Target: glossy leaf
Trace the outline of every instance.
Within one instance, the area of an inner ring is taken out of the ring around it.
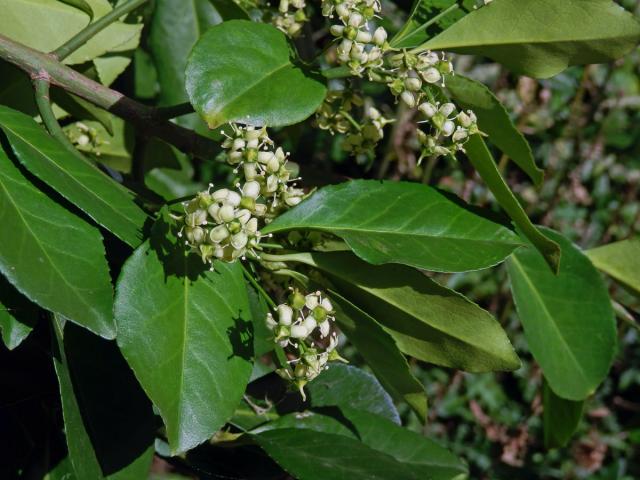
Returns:
[[[323,188],[294,208],[281,215],[264,229],[264,233],[275,233],[297,229],[308,229],[324,231],[340,236],[359,257],[372,264],[400,263],[428,270],[453,272],[475,270],[492,266],[502,261],[522,243],[512,231],[473,212],[460,200],[430,187],[418,183],[365,180],[356,180]]]
[[[540,186],[544,177],[544,172],[536,165],[531,148],[522,134],[514,125],[505,108],[495,95],[483,84],[475,80],[459,75],[450,75],[446,81],[446,86],[456,104],[463,109],[471,109],[477,116],[479,129],[490,137],[490,141],[494,144],[526,173],[532,180],[535,186]]]
[[[91,6],[84,0],[61,0],[62,2],[72,6],[82,11],[88,15],[91,21],[93,19],[93,11]]]
[[[228,13],[222,15],[211,0],[197,0],[186,2],[176,2],[172,0],[157,0],[150,28],[149,44],[158,73],[158,79],[161,86],[159,100],[162,105],[172,105],[188,101],[185,85],[185,70],[188,56],[195,43],[206,30],[212,26],[236,17]]]
[[[280,126],[298,123],[312,115],[324,99],[326,92],[324,83],[299,65],[291,46],[283,33],[273,26],[244,20],[232,20],[210,28],[198,41],[189,58],[186,71],[186,87],[191,103],[211,128],[233,121],[254,125]]]
[[[616,331],[614,314],[607,290],[602,278],[586,256],[568,240],[558,233],[545,229],[545,233],[561,245],[563,254],[559,272],[556,276],[547,269],[541,255],[533,248],[519,250],[508,260],[508,270],[515,302],[529,348],[542,369],[551,389],[559,396],[569,400],[580,401],[592,394],[607,374],[616,349]]]
[[[0,151],[0,222],[3,226],[0,230],[0,270],[11,283],[30,300],[44,308],[63,315],[72,321],[106,338],[114,338],[115,332],[112,311],[112,288],[102,240],[99,231],[54,202],[30,183],[1,149]]]
[[[0,336],[7,349],[12,350],[19,346],[27,337],[36,325],[39,313],[37,306],[30,302],[13,287],[5,278],[0,275]]]
[[[518,0],[494,0],[489,4],[471,13],[434,38],[426,42],[421,48],[433,50],[444,50],[466,54],[486,56],[523,75],[547,79],[572,65],[608,62],[623,56],[634,48],[640,40],[640,25],[633,15],[611,0],[529,0],[525,2]]]
[[[84,28],[90,23],[87,14],[73,6],[54,0],[12,0],[3,3],[0,19],[0,30],[3,35],[39,51],[50,52],[59,47]],[[64,62],[68,64],[79,64],[89,61],[106,53],[133,50],[139,41],[142,25],[117,21],[110,25],[69,56]],[[113,9],[108,0],[85,0],[93,12],[95,20],[105,15]],[[58,27],[64,24],[64,28]]]
[[[330,295],[336,314],[336,319],[341,331],[347,336],[376,376],[385,389],[395,400],[407,402],[414,410],[422,420],[426,420],[427,408],[427,398],[424,387],[412,374],[407,360],[401,353],[392,336],[368,314],[335,292],[331,291]]]
[[[633,238],[592,249],[585,252],[595,267],[609,275],[627,287],[640,294],[640,238]]]
[[[111,179],[90,164],[70,152],[31,118],[20,112],[0,106],[0,127],[5,133],[17,157],[28,170],[55,189],[62,195],[88,214],[95,220],[131,246],[137,246],[142,238],[142,228],[148,217],[145,213],[134,201],[133,193]]]
[[[440,31],[448,28],[467,14],[468,10],[457,3],[463,3],[456,0],[415,0],[409,17],[404,25],[390,41],[390,45],[395,48],[409,48],[416,47],[428,40],[432,30]]]
[[[341,435],[325,433],[303,429],[276,429],[251,436],[258,445],[286,471],[299,480],[388,480],[394,478],[406,480],[424,480],[422,476],[385,453],[372,449],[356,439]]]
[[[54,358],[54,366],[58,377],[69,457],[76,478],[107,479],[118,480],[144,478],[150,469],[152,457],[155,427],[155,421],[151,405],[114,343],[103,340],[71,324],[63,326],[63,322],[56,318],[57,354]]]
[[[464,464],[453,454],[436,442],[424,436],[393,424],[385,419],[383,419],[368,412],[349,408],[343,408],[342,412],[356,430],[360,441],[373,448],[392,456],[404,465],[411,467],[413,471],[433,480],[447,480],[466,475],[467,470]]]
[[[471,163],[485,182],[499,204],[507,213],[523,234],[544,256],[546,262],[553,271],[557,272],[559,266],[561,253],[558,244],[545,235],[532,224],[526,213],[502,177],[493,158],[481,136],[473,135],[465,145],[466,154]]]
[[[314,380],[308,384],[307,389],[311,398],[311,404],[315,407],[324,407],[328,406],[349,407],[371,412],[400,425],[400,418],[391,398],[373,375],[353,366],[335,363]]]
[[[558,396],[550,389],[546,381],[543,383],[543,412],[544,442],[546,448],[556,448],[565,446],[571,438],[577,429],[581,420],[585,401],[574,401],[565,399]]]
[[[297,413],[286,415],[258,427],[252,433],[260,433],[271,430],[286,428],[291,429],[304,429],[345,436],[358,440],[369,447],[389,455],[406,467],[430,480],[449,480],[463,477],[467,472],[465,465],[449,451],[433,440],[397,425],[384,418],[369,412],[341,406],[342,416],[329,416],[329,412],[322,414],[314,412],[305,412],[301,415]]]
[[[438,284],[417,270],[398,265],[371,266],[349,253],[317,253],[313,254],[295,254],[280,256],[283,260],[298,261],[315,267],[327,274],[339,293],[373,317],[393,337],[401,351],[418,359],[436,364],[475,372],[518,369],[520,363],[504,331],[490,314],[463,296]]]
[[[245,285],[239,264],[216,263],[214,272],[208,270],[199,257],[186,254],[183,245],[170,233],[168,224],[162,218],[154,227],[151,240],[139,247],[124,265],[117,287],[115,310],[118,332],[118,344],[141,384],[159,411],[165,423],[172,452],[183,452],[207,440],[231,417],[243,394],[252,368],[250,359],[253,354],[251,319]]]

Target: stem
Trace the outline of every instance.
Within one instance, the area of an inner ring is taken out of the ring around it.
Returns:
[[[156,113],[157,117],[167,120],[177,117],[189,114],[194,113],[194,107],[188,102],[183,103],[171,106],[161,107],[156,108]]]
[[[442,18],[447,15],[453,11],[458,9],[459,7],[457,3],[454,4],[419,27],[406,37],[403,40],[410,38],[414,35],[426,29],[430,26],[438,21]],[[421,46],[410,50],[410,53],[418,53],[428,49],[428,47]]]
[[[75,155],[84,158],[73,145],[65,134],[57,120],[51,106],[49,93],[50,89],[50,85],[46,77],[46,72],[43,76],[35,78],[33,82],[35,94],[35,99],[42,121],[49,133]]]
[[[52,53],[57,58],[61,61],[83,46],[87,42],[96,35],[121,17],[127,14],[147,2],[149,0],[128,0],[105,15],[89,25],[75,35]]]
[[[340,111],[340,114],[346,118],[354,127],[357,131],[361,131],[363,129],[362,128],[353,118],[348,112],[344,111]]]
[[[76,95],[105,110],[131,123],[145,134],[156,137],[174,146],[183,152],[205,159],[212,159],[219,149],[215,142],[192,131],[159,118],[155,108],[147,106],[129,98],[120,93],[92,80],[58,61],[54,56],[31,49],[0,34],[0,58],[15,65],[35,79],[46,74],[50,83]]]
[[[345,78],[353,76],[350,70],[347,66],[340,66],[338,67],[330,68],[322,71],[321,73],[324,77],[328,79],[332,79]]]
[[[251,284],[265,300],[271,308],[275,310],[277,307],[276,303],[275,303],[263,288],[257,281],[254,277],[252,273],[248,270],[244,264],[240,263],[246,278]]]

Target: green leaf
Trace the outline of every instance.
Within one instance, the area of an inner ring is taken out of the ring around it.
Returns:
[[[403,464],[411,467],[413,471],[423,475],[421,478],[428,478],[432,480],[447,480],[467,475],[467,467],[453,454],[436,442],[424,436],[401,427],[368,412],[349,408],[341,408],[343,414],[356,429],[359,439],[365,444],[379,451],[390,455]]]
[[[607,374],[615,353],[616,345],[616,331],[614,314],[607,289],[600,275],[585,255],[562,235],[549,229],[544,229],[545,233],[561,245],[563,254],[557,276],[548,270],[541,255],[533,248],[519,250],[508,260],[508,269],[514,298],[529,348],[542,369],[551,389],[559,396],[569,400],[580,401],[592,394]]]
[[[396,424],[400,424],[400,418],[391,398],[373,375],[353,366],[335,363],[309,384],[307,388],[311,398],[311,404],[315,407],[335,406],[340,407],[350,407],[370,412],[388,419]]]
[[[164,216],[154,227],[151,239],[138,248],[125,264],[117,285],[115,312],[118,329],[118,344],[145,391],[159,410],[167,428],[167,434],[173,453],[183,452],[207,440],[231,417],[243,394],[252,369],[250,358],[253,354],[251,317],[245,284],[239,264],[215,263],[215,271],[209,271],[198,256],[186,254],[184,247],[170,231],[169,225]]]
[[[383,386],[392,396],[395,400],[407,402],[414,410],[422,420],[426,419],[428,402],[424,387],[412,374],[407,360],[400,351],[393,338],[384,328],[365,312],[354,305],[336,292],[331,291],[330,295],[336,314],[336,319],[341,330],[355,347]]]
[[[584,407],[584,401],[574,401],[565,399],[557,396],[545,381],[543,387],[543,410],[544,442],[546,448],[553,448],[564,447],[571,438],[579,426]]]
[[[516,235],[507,228],[472,212],[462,201],[451,195],[446,195],[428,186],[416,183],[367,180],[357,180],[322,188],[299,205],[281,215],[264,229],[264,233],[275,233],[297,229],[310,229],[324,231],[340,236],[359,257],[372,264],[399,263],[429,270],[453,272],[475,270],[492,266],[502,261],[522,244]]]
[[[45,52],[53,51],[87,26],[89,19],[86,14],[74,7],[55,0],[11,0],[3,3],[0,19],[0,30],[3,35],[32,48]],[[142,25],[118,21],[113,23],[92,38],[80,48],[63,61],[67,64],[80,64],[110,52],[133,50],[139,42]],[[94,21],[110,12],[112,7],[108,0],[86,0],[94,14]],[[58,27],[64,24],[64,28]]]
[[[544,178],[544,172],[536,165],[531,148],[522,134],[513,124],[505,108],[495,95],[483,84],[475,80],[459,75],[452,75],[447,77],[446,86],[458,106],[464,109],[471,109],[477,116],[480,130],[487,134],[492,142],[506,155],[518,165],[532,180],[536,188],[540,186]]]
[[[59,0],[78,9],[82,11],[88,15],[90,20],[93,20],[93,10],[89,4],[84,0]]]
[[[544,256],[545,260],[554,272],[558,271],[561,253],[558,244],[546,236],[532,224],[526,213],[501,175],[493,158],[484,141],[480,135],[472,135],[465,145],[466,154],[473,166],[485,182],[499,204],[507,213],[522,233]]]
[[[595,267],[609,275],[618,281],[622,284],[640,294],[640,238],[634,238],[591,249],[585,252]]]
[[[137,479],[146,477],[151,465],[155,428],[155,421],[151,405],[114,343],[105,341],[71,324],[64,325],[64,319],[55,318],[58,353],[54,357],[54,366],[58,377],[69,457],[76,479]]]
[[[415,0],[409,18],[403,26],[389,42],[392,47],[397,48],[409,48],[416,47],[425,42],[430,38],[430,27],[435,26],[439,31],[447,28],[466,15],[467,9],[460,6],[456,0]]]
[[[269,312],[269,308],[264,298],[257,292],[253,286],[247,284],[247,289],[249,302],[253,324],[254,338],[254,353],[257,358],[273,350],[274,348],[273,335],[272,331],[268,328],[265,320]]]
[[[31,118],[20,112],[0,106],[0,127],[5,133],[18,159],[29,171],[48,184],[102,225],[132,247],[138,246],[142,238],[142,228],[148,217],[145,213],[134,201],[133,193],[111,179],[90,164],[70,152]]]
[[[113,338],[115,334],[112,312],[112,288],[102,240],[99,231],[55,203],[28,181],[4,152],[0,150],[0,261],[0,270],[13,285],[30,300],[44,308],[63,315],[72,321],[106,338]]]
[[[358,440],[370,448],[389,455],[406,467],[410,467],[413,473],[417,473],[430,480],[448,480],[456,478],[465,478],[467,471],[466,466],[450,452],[435,441],[397,425],[384,418],[368,412],[341,406],[342,418],[314,412],[295,413],[286,415],[258,427],[252,433],[256,434],[277,429],[304,429],[345,436]]]
[[[19,346],[27,337],[36,325],[38,318],[38,308],[17,291],[4,277],[0,275],[0,336],[6,347],[10,350],[12,350]]]
[[[373,449],[354,439],[342,435],[325,433],[304,429],[276,429],[251,436],[257,444],[286,471],[299,480],[387,480],[391,479],[414,480],[424,480],[424,477],[385,453]]]
[[[186,70],[186,87],[191,103],[212,129],[225,123],[234,121],[254,125],[282,126],[298,123],[312,115],[324,99],[326,92],[325,84],[298,64],[295,53],[284,34],[273,26],[244,20],[231,20],[211,28],[200,38],[190,55]]]
[[[640,40],[640,26],[634,16],[611,0],[516,0],[494,0],[489,4],[469,14],[452,26],[419,48],[426,50],[445,50],[459,53],[486,56],[521,74],[539,78],[548,78],[573,65],[608,62],[623,56],[633,49]]]
[[[294,254],[278,256],[283,260],[298,261],[316,267],[328,275],[340,294],[373,317],[394,339],[401,351],[423,361],[474,372],[518,369],[520,363],[504,331],[490,314],[463,296],[438,284],[417,270],[399,265],[371,266],[349,253],[334,253]]]

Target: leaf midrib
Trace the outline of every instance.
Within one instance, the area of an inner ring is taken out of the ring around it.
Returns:
[[[85,301],[83,297],[78,294],[74,286],[69,283],[66,277],[58,268],[55,262],[51,258],[36,234],[30,227],[29,224],[24,217],[18,205],[6,187],[4,182],[0,181],[0,185],[4,191],[9,201],[14,207],[15,211],[24,224],[25,228],[29,231],[34,242],[39,248],[47,259],[55,272],[71,290],[74,294],[81,302],[84,305],[89,307],[89,310],[95,312],[94,307]],[[0,176],[11,179],[4,174],[0,172]],[[100,314],[97,318],[101,318]],[[99,323],[103,323],[101,319]],[[63,315],[63,313],[57,312]]]
[[[81,189],[88,193],[90,197],[96,199],[111,212],[115,213],[116,217],[124,220],[137,233],[139,226],[126,215],[122,213],[99,195],[97,195],[90,189],[63,168],[51,157],[44,152],[13,129],[3,123],[2,128],[7,128],[14,135],[49,161],[48,163],[58,169],[66,178],[71,180],[75,184],[81,187]],[[96,221],[107,228],[111,229],[103,220],[98,218],[85,207],[78,205],[82,210],[86,212]],[[122,233],[112,232],[129,244],[129,240],[122,238]],[[59,192],[66,198],[73,201],[67,193]],[[119,192],[127,194],[127,192],[118,189],[117,185],[112,185],[111,187],[115,186]],[[96,170],[97,175],[104,175]],[[105,177],[106,180],[110,181],[109,179]]]
[[[592,383],[586,375],[580,364],[563,335],[557,324],[553,321],[553,317],[549,311],[546,304],[533,283],[527,274],[524,268],[515,255],[514,254],[511,258],[512,263],[520,273],[532,293],[532,297],[541,308],[542,313],[546,315],[552,328],[556,333],[562,344],[566,349],[571,359],[577,368],[577,370],[588,385]]]

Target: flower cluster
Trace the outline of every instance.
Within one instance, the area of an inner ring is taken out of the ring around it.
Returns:
[[[478,128],[476,115],[470,110],[458,112],[456,106],[450,102],[445,104],[425,102],[419,105],[418,109],[426,119],[422,123],[430,125],[429,132],[417,130],[418,139],[422,148],[420,160],[426,157],[448,155],[453,156],[458,151],[464,151],[464,146],[470,135],[480,133]]]
[[[332,25],[330,29],[331,34],[339,39],[339,44],[337,48],[337,56],[340,63],[349,67],[353,75],[361,76],[367,69],[383,66],[383,54],[389,47],[387,40],[387,32],[382,26],[371,32],[369,28],[369,22],[381,9],[380,0],[322,0],[322,14],[330,18],[337,16],[341,23]]]
[[[236,185],[237,191],[224,188],[211,192],[212,184],[207,191],[200,192],[193,200],[183,203],[185,214],[182,218],[184,224],[179,234],[186,237],[185,243],[194,251],[200,254],[204,262],[211,263],[215,259],[231,262],[248,254],[258,258],[259,243],[261,236],[259,228],[285,209],[298,204],[304,198],[304,190],[289,184],[291,175],[287,167],[287,156],[281,148],[275,148],[265,129],[232,125],[232,134],[227,136],[222,146],[226,149],[226,158],[228,163],[235,166],[239,179]]]
[[[288,348],[295,358],[288,362],[291,368],[280,368],[277,374],[296,385],[303,397],[305,396],[303,388],[307,383],[317,377],[323,370],[328,368],[328,362],[335,360],[345,361],[336,351],[337,337],[331,326],[335,319],[332,303],[319,291],[305,295],[295,290],[289,297],[288,302],[277,306],[277,321],[270,312],[266,319],[267,326],[274,334],[274,340],[281,348]]]
[[[435,84],[443,80],[444,76],[453,72],[452,64],[444,55],[440,57],[434,52],[427,51],[416,54],[405,52],[400,55],[392,57],[390,62],[394,68],[391,74],[386,76],[387,85],[393,94],[411,108],[416,107],[424,98],[426,94],[423,89],[423,84]]]
[[[303,26],[308,20],[308,18],[305,12],[305,0],[280,0],[278,8],[278,12],[273,15],[271,20],[274,26],[293,39],[298,36]]]
[[[258,215],[267,208],[257,208],[256,200],[259,194],[260,186],[257,182],[250,181],[243,185],[239,193],[225,188],[217,190],[212,193],[208,190],[200,193],[192,200],[183,204],[185,209],[184,226],[178,236],[186,236],[185,244],[202,256],[203,262],[212,263],[214,259],[230,262],[243,257],[248,253],[257,257],[256,249],[261,237],[258,227]]]
[[[339,133],[347,135],[341,147],[351,154],[371,154],[380,140],[384,137],[383,127],[392,121],[383,116],[375,107],[364,108],[365,115],[357,122],[354,118],[354,110],[364,107],[364,101],[361,97],[348,90],[330,92],[321,106],[316,113],[316,124],[319,128],[330,131],[332,134]]]
[[[448,103],[441,105],[434,101],[430,86],[439,83],[444,85],[445,76],[453,73],[452,64],[445,56],[429,51],[415,53],[409,52],[395,53],[387,42],[387,33],[383,27],[378,27],[372,34],[369,23],[380,11],[380,2],[375,0],[322,0],[323,15],[330,18],[338,17],[340,24],[331,25],[330,32],[340,39],[336,52],[339,63],[349,67],[353,75],[361,76],[365,72],[370,80],[385,84],[396,98],[410,108],[418,108],[425,118],[419,123],[428,124],[428,128],[416,131],[421,147],[420,160],[429,156],[453,155],[458,151],[462,151],[469,136],[479,132],[474,114],[470,111],[458,113],[454,104]],[[320,128],[347,135],[342,148],[352,154],[371,153],[383,136],[383,127],[391,121],[384,118],[377,109],[371,107],[364,110],[368,113],[357,122],[351,114],[352,109],[363,105],[362,99],[351,92],[331,92],[316,114],[316,123]]]
[[[227,162],[236,167],[235,173],[240,173],[247,181],[256,182],[259,186],[259,195],[268,201],[263,215],[267,222],[285,209],[297,205],[304,197],[304,191],[289,183],[297,180],[291,178],[291,172],[288,168],[287,161],[288,154],[280,147],[275,148],[264,127],[259,129],[249,126],[243,127],[232,124],[232,131],[223,143],[223,147],[227,150],[226,154]]]

